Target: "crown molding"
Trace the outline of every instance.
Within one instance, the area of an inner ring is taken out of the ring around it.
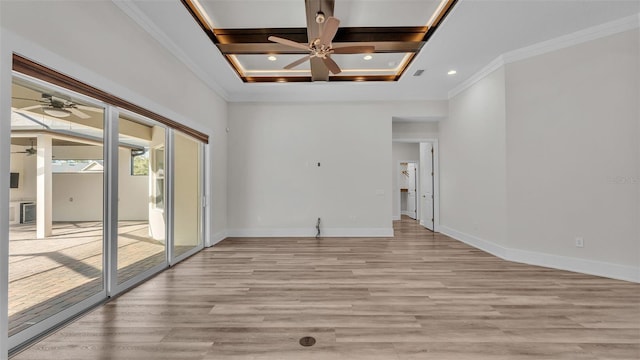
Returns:
[[[511,63],[573,46],[630,30],[640,27],[640,14],[630,16],[582,30],[553,39],[545,41],[526,47],[503,54],[505,63]]]
[[[502,54],[462,83],[449,91],[448,98],[451,99],[470,87],[504,65],[577,45],[627,31],[629,31],[640,27],[640,13],[635,15],[630,16],[565,35],[549,40]]]
[[[191,60],[189,56],[174,42],[150,19],[130,0],[111,0],[115,5],[148,33],[166,49],[180,61],[204,83],[208,87],[226,101],[229,101],[229,94],[205,71],[199,66]]]
[[[456,96],[465,90],[469,88],[495,71],[499,69],[505,65],[505,63],[503,55],[500,55],[484,67],[469,78],[448,92],[448,98],[450,99]]]

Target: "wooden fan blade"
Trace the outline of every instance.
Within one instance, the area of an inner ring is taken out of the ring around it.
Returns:
[[[288,70],[300,65],[301,64],[305,62],[311,58],[311,55],[308,55],[304,57],[295,61],[292,63],[285,66],[284,69]]]
[[[75,108],[67,108],[72,114],[82,119],[88,119],[92,116],[90,116],[79,110]]]
[[[334,17],[329,17],[325,22],[320,38],[320,44],[322,45],[329,46],[331,42],[336,34],[340,23],[340,20]]]
[[[372,53],[376,50],[374,46],[344,46],[346,47],[341,47],[333,48],[333,53],[336,54],[351,54],[368,53]]]
[[[294,41],[282,38],[275,36],[270,36],[269,35],[268,40],[274,42],[299,49],[305,50],[309,50],[309,45],[305,44],[298,43]]]
[[[12,97],[12,99],[21,100],[31,101],[45,103],[49,103],[38,99],[27,98],[19,97]]]
[[[32,105],[34,106],[23,107],[25,108],[15,109],[18,111],[26,111],[35,109],[40,108],[42,108],[42,105]]]
[[[335,61],[328,56],[322,59],[325,65],[333,75],[338,74],[342,71],[341,70]]]
[[[75,107],[80,110],[85,111],[100,113],[102,113],[103,112],[103,108],[98,108],[89,106],[81,105],[77,105],[76,103]]]

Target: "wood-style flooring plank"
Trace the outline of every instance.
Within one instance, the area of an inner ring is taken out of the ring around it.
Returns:
[[[230,238],[200,253],[89,313],[16,356],[15,360],[38,359],[225,359],[332,359],[403,360],[424,359],[557,360],[640,360],[640,285],[632,283],[505,261],[442,235],[429,232],[410,219],[394,222],[396,237],[389,238]],[[303,347],[298,342],[302,336],[314,336],[317,341],[313,347]]]

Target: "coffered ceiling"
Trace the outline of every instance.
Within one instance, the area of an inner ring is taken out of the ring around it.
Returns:
[[[448,94],[501,55],[608,23],[630,18],[637,24],[640,11],[640,0],[458,0],[395,81],[332,81],[308,81],[312,69],[307,61],[291,73],[281,71],[281,67],[299,58],[302,54],[280,48],[275,55],[277,59],[271,63],[265,55],[235,54],[245,73],[243,78],[228,58],[228,54],[204,30],[181,0],[119,0],[113,2],[227,101],[278,101],[282,102],[333,101],[437,100],[448,98]],[[199,0],[203,10],[209,17],[211,28],[223,31],[245,31],[249,29],[287,29],[278,34],[285,38],[289,36],[285,31],[299,31],[297,41],[304,43],[308,15],[305,0]],[[429,0],[335,0],[333,15],[340,20],[340,29],[369,28],[424,27],[441,1]],[[334,56],[337,63],[347,71],[343,74],[364,75],[357,70],[368,70],[362,55]],[[381,52],[377,48],[369,65],[375,69],[392,68],[404,59],[401,54]],[[276,77],[285,76],[306,78],[301,82],[248,82],[247,77]],[[265,30],[260,45],[273,46],[265,39],[271,32]],[[340,39],[342,30],[338,30],[335,43]]]
[[[360,81],[398,81],[410,63],[458,0],[395,1],[345,1],[342,6],[335,7],[335,0],[315,0],[256,2],[201,0],[181,0],[187,9],[244,82]],[[331,42],[324,44],[320,41],[324,33],[332,33],[332,24],[340,24]],[[297,44],[282,44],[277,38],[293,41]],[[395,13],[407,14],[400,19],[389,15]],[[333,65],[332,71],[327,67]]]

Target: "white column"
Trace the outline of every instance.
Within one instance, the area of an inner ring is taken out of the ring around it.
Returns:
[[[37,207],[36,220],[36,237],[40,239],[51,236],[52,230],[52,171],[51,167],[52,157],[52,139],[50,135],[37,135],[37,192],[36,203]]]

